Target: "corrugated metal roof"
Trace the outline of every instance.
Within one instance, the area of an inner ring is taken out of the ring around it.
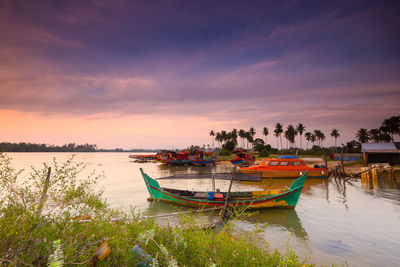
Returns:
[[[394,143],[363,143],[361,144],[362,148],[362,152],[400,152],[400,150],[396,147]]]

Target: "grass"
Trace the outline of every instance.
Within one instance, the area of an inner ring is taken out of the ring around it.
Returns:
[[[46,201],[44,203],[44,216],[37,213],[48,166],[44,165],[42,169],[33,169],[29,181],[21,181],[19,177],[21,172],[10,167],[11,159],[0,153],[0,265],[19,266],[27,265],[44,266],[80,265],[89,266],[96,260],[98,266],[135,266],[145,259],[132,255],[131,251],[137,244],[150,256],[152,266],[300,266],[304,263],[290,250],[284,253],[269,250],[268,245],[262,246],[252,243],[255,232],[233,237],[232,232],[232,222],[224,224],[218,232],[210,229],[202,230],[195,230],[196,217],[192,216],[181,217],[181,225],[186,226],[181,229],[164,228],[151,219],[141,220],[133,210],[128,214],[110,208],[103,198],[101,192],[95,192],[96,176],[91,176],[84,179],[76,179],[84,167],[72,164],[72,159],[60,165],[55,160],[52,169],[52,173]],[[95,256],[96,252],[105,241],[112,252],[102,260]],[[73,219],[76,215],[80,216],[90,214],[90,221],[83,223]],[[118,218],[117,222],[111,222],[109,218]]]

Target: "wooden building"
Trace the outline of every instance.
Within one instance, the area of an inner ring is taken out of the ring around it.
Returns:
[[[391,165],[400,165],[400,142],[392,142],[390,143],[361,143],[362,150],[366,164],[381,163],[387,163]]]

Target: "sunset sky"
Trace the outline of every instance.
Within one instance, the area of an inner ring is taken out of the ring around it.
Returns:
[[[329,134],[333,127],[340,130],[339,144],[353,139],[357,128],[377,128],[385,118],[400,114],[400,1],[145,1],[0,1],[0,142],[30,142],[60,145],[71,142],[96,144],[102,148],[183,148],[193,144],[210,144],[209,130],[217,131],[255,127],[259,138],[264,125],[271,130],[267,140],[276,147],[276,140],[272,134],[275,123],[280,121],[283,125],[303,123],[308,131],[319,129],[325,133],[327,146],[334,143]]]

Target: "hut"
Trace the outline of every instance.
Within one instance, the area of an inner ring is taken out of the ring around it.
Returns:
[[[362,151],[364,155],[365,162],[366,164],[381,163],[387,163],[391,165],[400,165],[400,142],[392,142],[390,143],[361,143]]]

